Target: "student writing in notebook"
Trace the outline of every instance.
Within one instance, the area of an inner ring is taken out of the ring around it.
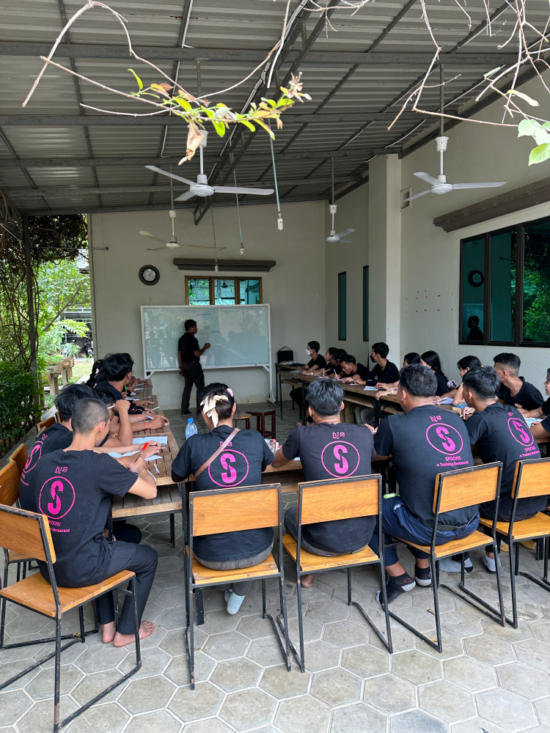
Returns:
[[[461,378],[463,379],[466,373],[472,369],[481,368],[482,365],[480,360],[474,356],[465,356],[458,361],[457,364]],[[454,405],[462,404],[464,402],[463,391],[463,385],[462,383],[457,387],[452,389],[438,398],[436,398],[436,405],[442,400],[445,400],[452,397]]]
[[[494,366],[501,383],[497,396],[506,405],[512,405],[528,411],[541,407],[544,401],[540,391],[532,384],[526,381],[523,377],[519,376],[519,372],[521,365],[521,360],[517,355],[505,352],[494,356]]]
[[[344,375],[343,382],[361,385],[365,385],[369,374],[368,368],[362,364],[357,362],[356,358],[352,355],[348,354],[341,358],[340,363]]]
[[[548,397],[541,406],[528,410],[518,407],[519,410],[524,417],[539,418],[544,419],[550,415],[550,369],[547,369],[546,378],[544,383],[545,393]]]

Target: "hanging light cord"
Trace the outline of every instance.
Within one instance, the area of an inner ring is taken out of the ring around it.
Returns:
[[[211,202],[210,211],[211,209],[211,214],[213,230],[214,249],[215,257],[215,272],[218,272],[217,247],[216,242],[215,228],[214,219],[213,208],[214,208],[212,203]]]
[[[237,208],[238,218],[240,237],[240,254],[243,255],[244,253],[244,248],[240,215],[240,211],[238,194],[236,192],[236,204]],[[233,167],[233,174],[234,178],[235,188],[237,188],[236,170],[233,164],[233,153],[231,153],[230,156],[231,163]]]
[[[273,168],[275,185],[275,189],[277,205],[278,213],[278,218],[277,222],[279,230],[283,230],[283,221],[280,208],[280,202],[279,197],[277,177],[275,160],[273,144],[273,140],[270,135],[270,142]]]

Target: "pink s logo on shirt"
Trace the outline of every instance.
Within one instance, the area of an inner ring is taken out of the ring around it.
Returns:
[[[334,447],[333,451],[336,461],[334,465],[334,469],[338,474],[342,475],[346,475],[349,467],[348,461],[344,457],[342,454],[346,454],[348,450],[346,446],[341,444]]]
[[[434,423],[429,426],[426,432],[426,438],[429,444],[436,450],[447,455],[456,455],[462,450],[464,443],[461,434],[456,428],[444,423]]]
[[[523,446],[530,446],[534,441],[534,437],[523,420],[517,417],[513,417],[508,420],[508,426],[511,434],[514,439]]]
[[[41,488],[38,503],[40,512],[53,519],[60,519],[66,516],[72,510],[76,496],[73,484],[69,480],[64,477],[54,476],[46,481]]]
[[[323,450],[321,454],[321,462],[325,471],[332,476],[338,478],[352,475],[358,470],[360,462],[360,454],[356,447],[351,443],[346,441],[339,440],[328,443]]]
[[[249,474],[250,468],[248,460],[244,454],[239,451],[232,450],[226,450],[212,462],[208,468],[208,475],[211,481],[218,486],[225,487],[231,487],[239,485],[243,483]]]
[[[236,460],[235,456],[231,453],[222,453],[220,460],[221,464],[226,473],[222,472],[221,475],[222,481],[227,484],[234,484],[237,477],[237,473],[235,469],[230,464],[234,464]]]

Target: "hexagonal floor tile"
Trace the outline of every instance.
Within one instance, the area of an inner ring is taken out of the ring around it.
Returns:
[[[473,718],[471,719],[451,726],[452,733],[506,733],[503,729],[491,722],[478,718]],[[529,733],[535,733],[534,729],[530,729]]]
[[[362,703],[342,707],[334,711],[331,729],[331,733],[367,733],[386,733],[387,720],[385,716]]]
[[[365,625],[361,625],[354,623],[348,619],[346,622],[333,623],[325,625],[322,635],[323,640],[340,648],[345,648],[363,645],[368,641],[368,631]]]
[[[208,613],[205,613],[205,619],[204,624],[200,627],[202,631],[208,635],[231,631],[237,628],[240,620],[239,616],[228,614],[226,610],[219,610]]]
[[[166,668],[170,660],[170,656],[160,649],[156,648],[152,648],[143,650],[141,657],[142,659],[142,666],[135,674],[132,679],[137,679],[159,674]],[[119,665],[118,669],[125,674],[131,670],[135,665],[135,655],[129,654],[123,662]]]
[[[88,710],[84,715],[85,719],[90,726],[92,733],[96,731],[109,731],[109,733],[121,733],[128,721],[130,716],[116,703],[110,703],[110,704],[95,706]],[[72,725],[68,731],[72,733]],[[75,723],[80,722],[78,718]]]
[[[472,692],[476,692],[496,686],[496,679],[492,667],[468,656],[461,656],[443,662],[444,675],[447,680],[455,684],[465,688]]]
[[[264,692],[256,688],[235,692],[228,695],[220,711],[219,716],[239,731],[249,730],[263,726],[270,723],[276,707],[276,701]]]
[[[293,666],[289,673],[285,665],[278,665],[265,670],[260,683],[260,687],[276,698],[286,698],[306,694],[311,676],[309,672],[301,673],[297,666]]]
[[[412,682],[417,685],[435,681],[442,678],[441,663],[432,657],[417,650],[394,654],[392,660],[392,671],[396,674]]]
[[[366,678],[383,674],[389,671],[389,654],[386,652],[379,651],[370,645],[365,645],[344,650],[342,657],[341,666],[362,678]]]
[[[235,631],[225,633],[217,634],[210,636],[203,647],[203,651],[217,660],[221,661],[238,657],[244,655],[251,641]]]
[[[241,658],[239,659],[218,663],[211,677],[212,682],[223,689],[227,692],[232,692],[237,690],[255,686],[262,672],[262,668],[247,658]]]
[[[178,733],[181,728],[181,722],[176,719],[165,710],[159,710],[133,717],[125,730],[125,733],[158,733],[160,730],[163,733]]]
[[[478,710],[481,717],[497,724],[507,731],[513,731],[535,726],[537,722],[531,703],[518,695],[501,688],[476,694]]]
[[[448,733],[448,726],[443,722],[432,717],[420,710],[415,710],[395,716],[390,719],[390,729],[391,733]]]
[[[543,724],[550,727],[550,696],[536,702],[535,703],[535,707],[542,725]]]
[[[420,708],[432,715],[449,723],[456,723],[475,715],[476,711],[472,696],[469,692],[446,681],[439,681],[420,688],[419,695],[419,701]]]
[[[338,665],[340,657],[340,650],[322,641],[316,641],[305,645],[305,668],[312,672],[315,672],[334,667]]]
[[[36,700],[42,700],[48,698],[53,698],[55,679],[53,669],[44,669],[26,685],[27,692]],[[66,695],[76,686],[83,676],[82,672],[73,665],[62,665],[60,678],[61,688],[61,695]]]
[[[547,674],[536,668],[528,664],[516,662],[510,664],[499,666],[496,671],[501,685],[509,690],[529,699],[535,699],[550,695],[550,681]]]
[[[30,708],[18,722],[18,729],[23,733],[50,733],[53,729],[53,723],[54,711],[53,700],[42,700]],[[76,710],[77,706],[67,695],[60,698],[60,713],[62,719],[73,713]]]
[[[352,703],[361,699],[361,682],[357,677],[346,671],[340,668],[335,668],[327,671],[316,673],[314,676],[311,688],[311,694],[326,704],[332,707]]]
[[[304,615],[304,619],[313,619],[323,624],[347,620],[349,613],[349,609],[346,604],[335,600],[328,600],[310,605]]]
[[[204,720],[198,721],[185,726],[184,733],[233,733],[233,729],[232,729],[222,721],[216,718],[211,718]]]
[[[242,635],[252,640],[269,637],[273,634],[273,629],[268,618],[263,618],[261,614],[254,614],[240,618],[240,622],[237,628]]]
[[[550,645],[543,642],[537,639],[529,639],[521,642],[514,644],[514,649],[519,660],[536,667],[550,674]]]
[[[383,712],[391,715],[405,711],[416,707],[415,689],[413,685],[392,674],[388,674],[381,676],[365,680],[363,698],[365,702],[376,707]]]
[[[97,646],[87,649],[78,659],[76,663],[79,669],[86,674],[117,668],[125,659],[128,655],[128,651],[125,647],[120,648],[116,648],[111,645],[103,645]],[[135,655],[132,653],[132,660],[135,667]]]
[[[32,702],[26,694],[21,690],[5,692],[0,693],[0,727],[11,725],[32,705]]]
[[[118,670],[108,670],[103,672],[87,675],[81,681],[72,692],[71,695],[81,706],[92,699],[103,690],[122,678],[122,673]],[[102,700],[102,704],[115,701],[130,682],[127,681],[116,688],[104,698]]]
[[[535,622],[533,622],[529,625],[531,630],[534,637],[540,640],[545,642],[550,643],[550,620],[545,619]]]
[[[245,656],[256,662],[263,667],[272,666],[283,662],[282,654],[275,638],[271,637],[259,639],[251,642]]]
[[[190,684],[190,679],[187,655],[174,657],[164,672],[164,676],[179,686]],[[195,652],[195,682],[201,682],[207,680],[216,662],[202,652]]]
[[[484,635],[472,638],[465,639],[465,650],[468,655],[481,661],[493,665],[502,664],[506,662],[514,661],[515,657],[511,645],[507,642],[484,634]]]
[[[518,624],[518,629],[514,629],[511,625],[507,624],[504,628],[498,623],[486,618],[482,620],[483,633],[510,642],[516,642],[533,637],[529,627],[525,622],[520,620]]]
[[[223,694],[209,682],[205,682],[196,685],[195,691],[188,687],[178,689],[169,705],[169,709],[184,722],[188,722],[200,719],[206,717],[216,715],[221,705],[223,698]]]
[[[150,678],[145,678],[132,681],[119,698],[119,703],[125,707],[132,714],[137,714],[162,709],[165,707],[176,689],[174,685],[162,676],[155,676]]]
[[[468,612],[458,611],[442,614],[441,619],[441,624],[442,630],[452,634],[459,638],[464,638],[482,633],[481,619]]]
[[[304,696],[281,702],[279,707],[273,724],[284,733],[312,733],[312,731],[325,731],[328,725],[330,714],[329,710],[323,705],[310,696]]]

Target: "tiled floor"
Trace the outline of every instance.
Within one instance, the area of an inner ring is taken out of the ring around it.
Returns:
[[[389,656],[356,610],[346,605],[345,573],[331,572],[320,576],[311,590],[305,590],[306,673],[285,670],[268,621],[261,618],[260,585],[247,597],[237,617],[225,613],[222,595],[216,588],[205,593],[206,618],[204,626],[197,627],[195,637],[198,684],[195,691],[190,690],[183,639],[184,619],[181,530],[174,551],[170,545],[167,519],[140,523],[145,540],[160,552],[159,569],[144,617],[159,624],[154,635],[143,643],[143,667],[135,677],[68,727],[71,733],[227,733],[234,730],[268,733],[497,733],[517,731],[550,732],[550,593],[518,577],[520,629],[503,628],[445,590],[440,591],[445,650],[441,656],[397,624],[393,625],[395,653]],[[62,714],[67,714],[132,667],[132,650],[103,646],[96,635],[64,652],[62,675]],[[0,694],[0,731],[39,733],[52,730],[53,669],[50,662]],[[432,590],[417,588],[394,603],[402,616],[432,636],[434,629]],[[11,640],[51,635],[51,622],[10,606],[7,629]],[[384,617],[375,601],[378,572],[364,569],[354,573],[355,596],[383,627]],[[44,656],[47,649],[32,646],[0,653],[0,681]],[[474,556],[474,571],[467,580],[489,599],[495,600],[494,582]],[[295,584],[290,563],[286,567],[291,636],[297,641]],[[543,569],[528,550],[522,550],[522,567],[540,575]],[[278,609],[276,584],[268,588],[270,612]],[[176,436],[180,429],[180,418],[173,415],[172,424]],[[442,580],[456,586],[457,577],[442,574]],[[75,616],[67,618],[66,628],[77,628]],[[280,429],[280,441],[291,426],[291,420]],[[410,566],[408,551],[400,549],[401,558]]]

